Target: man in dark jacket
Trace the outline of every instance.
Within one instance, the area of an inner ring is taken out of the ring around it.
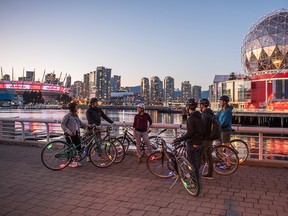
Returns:
[[[203,124],[204,132],[204,137],[201,155],[200,157],[201,161],[205,160],[205,161],[208,165],[208,173],[203,174],[202,177],[208,179],[213,179],[213,169],[212,150],[212,144],[213,140],[210,140],[210,136],[212,120],[214,117],[214,115],[213,111],[209,108],[210,104],[209,100],[205,98],[204,98],[200,100],[200,109],[202,113]]]
[[[194,166],[198,180],[199,180],[199,164],[198,153],[201,147],[203,140],[202,122],[201,113],[198,111],[196,111],[196,106],[197,108],[198,102],[194,99],[188,99],[186,103],[186,108],[188,116],[189,116],[187,120],[187,132],[182,136],[172,141],[171,142],[172,145],[174,142],[183,141],[187,140],[187,145],[186,149],[187,153],[187,158],[192,165]]]
[[[98,99],[96,98],[91,98],[90,101],[90,106],[87,110],[86,113],[86,117],[89,125],[95,125],[100,126],[101,124],[101,117],[107,121],[108,122],[112,124],[114,123],[102,110],[101,108],[97,107],[98,105]]]

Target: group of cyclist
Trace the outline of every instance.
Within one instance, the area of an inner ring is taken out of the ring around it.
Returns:
[[[229,105],[229,97],[225,95],[220,97],[219,102],[221,109],[215,117],[213,111],[209,108],[210,104],[209,99],[203,98],[199,101],[200,112],[197,109],[198,105],[198,101],[192,98],[186,101],[187,121],[187,132],[182,136],[169,142],[173,144],[177,142],[186,141],[187,160],[195,167],[197,178],[200,178],[199,170],[203,160],[207,161],[208,167],[208,172],[202,175],[202,178],[213,179],[212,143],[214,141],[209,138],[211,129],[212,119],[217,118],[221,125],[221,139],[217,140],[217,144],[219,145],[223,144],[229,146],[230,142],[230,137],[232,129],[232,111],[233,107]],[[66,140],[69,144],[73,143],[77,145],[81,143],[80,136],[80,127],[87,127],[87,132],[92,133],[91,125],[101,126],[101,117],[111,124],[115,123],[98,107],[98,102],[97,98],[91,98],[89,107],[86,112],[86,116],[88,123],[85,125],[79,118],[77,113],[78,107],[77,103],[73,102],[68,105],[69,113],[64,116],[62,121],[61,126],[65,134]],[[137,161],[141,163],[141,154],[140,143],[142,138],[146,144],[149,152],[151,153],[151,148],[148,134],[149,128],[152,124],[152,120],[149,114],[145,112],[144,104],[137,104],[137,113],[134,118],[133,126],[133,130],[136,141],[136,147]],[[74,161],[70,166],[74,167],[80,166],[79,162]],[[228,162],[223,169],[228,169],[229,167]],[[100,131],[97,136],[100,138]],[[80,144],[77,148],[81,148]]]
[[[213,140],[210,138],[211,126],[213,117],[214,118],[218,119],[221,125],[221,138],[217,141],[217,145],[221,145],[222,143],[229,146],[230,142],[230,137],[232,129],[232,111],[233,107],[229,105],[229,97],[225,95],[220,97],[219,102],[221,109],[215,117],[213,111],[209,108],[210,104],[209,99],[203,98],[199,101],[200,107],[200,112],[195,109],[198,107],[198,101],[192,98],[186,101],[186,110],[188,115],[187,122],[187,132],[183,136],[173,140],[169,143],[173,144],[180,141],[186,141],[187,160],[194,166],[198,181],[200,177],[199,170],[203,160],[208,163],[208,172],[203,174],[202,177],[208,179],[213,179],[213,172],[212,149],[212,144]],[[227,161],[227,163],[222,169],[229,169],[229,165]]]
[[[88,123],[88,124],[83,123],[79,118],[78,113],[77,115],[78,107],[78,103],[74,102],[69,103],[68,107],[69,111],[63,118],[61,124],[61,126],[64,132],[66,140],[69,144],[74,144],[77,146],[77,150],[81,152],[81,145],[78,145],[81,143],[80,132],[80,127],[84,127],[87,128],[86,133],[90,134],[93,133],[92,128],[93,125],[100,127],[101,123],[101,118],[105,119],[108,122],[112,124],[114,123],[102,110],[102,109],[98,107],[98,99],[96,98],[91,98],[90,101],[90,105],[86,112],[86,116]],[[75,161],[68,165],[71,167],[76,167],[81,165],[79,162]],[[96,137],[100,138],[101,134],[98,132]]]

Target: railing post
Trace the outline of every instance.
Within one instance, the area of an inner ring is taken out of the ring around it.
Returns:
[[[2,133],[3,127],[2,129],[3,125],[2,127],[2,121],[0,121],[0,139],[2,139],[2,134],[3,132]]]
[[[259,133],[259,160],[263,160],[263,133]]]
[[[172,130],[174,130],[175,138],[178,138],[178,133],[176,128],[174,129]]]
[[[24,122],[21,121],[20,123],[22,128],[22,140],[20,141],[25,141],[25,127]]]
[[[46,123],[45,121],[45,123],[47,130],[47,142],[49,142],[50,138],[49,125],[49,123]]]

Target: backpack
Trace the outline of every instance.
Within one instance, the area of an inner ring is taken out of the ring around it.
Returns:
[[[221,138],[221,127],[220,123],[217,119],[213,118],[212,117],[211,129],[209,137],[210,140],[217,140]]]

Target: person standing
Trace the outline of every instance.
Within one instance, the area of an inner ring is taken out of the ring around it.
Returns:
[[[217,144],[215,145],[225,145],[229,147],[230,145],[230,138],[232,131],[232,114],[233,106],[230,106],[229,103],[229,97],[225,95],[222,95],[219,100],[219,102],[221,109],[216,116],[216,117],[219,121],[221,126],[221,140],[217,140]],[[229,169],[230,163],[228,158],[226,166],[223,167],[223,169]]]
[[[150,115],[144,111],[144,104],[138,104],[137,107],[137,113],[134,118],[133,127],[134,136],[136,140],[136,149],[137,159],[140,164],[141,160],[141,146],[140,148],[141,138],[142,138],[147,146],[147,148],[150,154],[152,153],[151,148],[150,142],[148,134],[149,128],[152,124],[152,120]]]
[[[101,118],[102,118],[111,124],[115,123],[104,113],[102,109],[98,107],[98,99],[96,98],[91,98],[90,101],[90,105],[86,112],[86,117],[89,125],[93,125],[100,126],[101,124]],[[91,129],[89,129],[86,131],[90,134],[92,134],[93,133]],[[101,133],[97,133],[97,137],[99,138],[101,137]]]
[[[199,160],[198,153],[200,152],[203,141],[203,130],[201,114],[199,111],[195,111],[198,105],[198,101],[192,98],[186,101],[186,108],[188,116],[187,121],[187,132],[182,136],[171,141],[170,143],[172,144],[176,142],[186,141],[187,145],[186,144],[187,157],[188,161],[193,165],[198,180],[200,183],[199,172]]]
[[[76,146],[78,151],[81,151],[81,145],[80,131],[80,127],[84,127],[86,126],[79,118],[77,113],[78,109],[78,104],[75,102],[71,102],[73,103],[68,104],[69,112],[63,118],[61,124],[61,128],[63,129],[67,143],[72,144],[72,143]],[[78,163],[80,162],[74,161],[73,162],[69,164],[69,166],[74,167],[80,166],[82,164]]]
[[[209,108],[210,104],[209,100],[206,98],[202,98],[200,101],[200,109],[203,122],[204,133],[204,137],[202,149],[202,152],[200,156],[200,160],[201,162],[205,160],[205,161],[208,165],[208,172],[202,175],[203,178],[209,179],[213,179],[213,169],[212,150],[212,144],[213,140],[210,139],[210,134],[211,130],[212,120],[215,117],[213,111]]]

